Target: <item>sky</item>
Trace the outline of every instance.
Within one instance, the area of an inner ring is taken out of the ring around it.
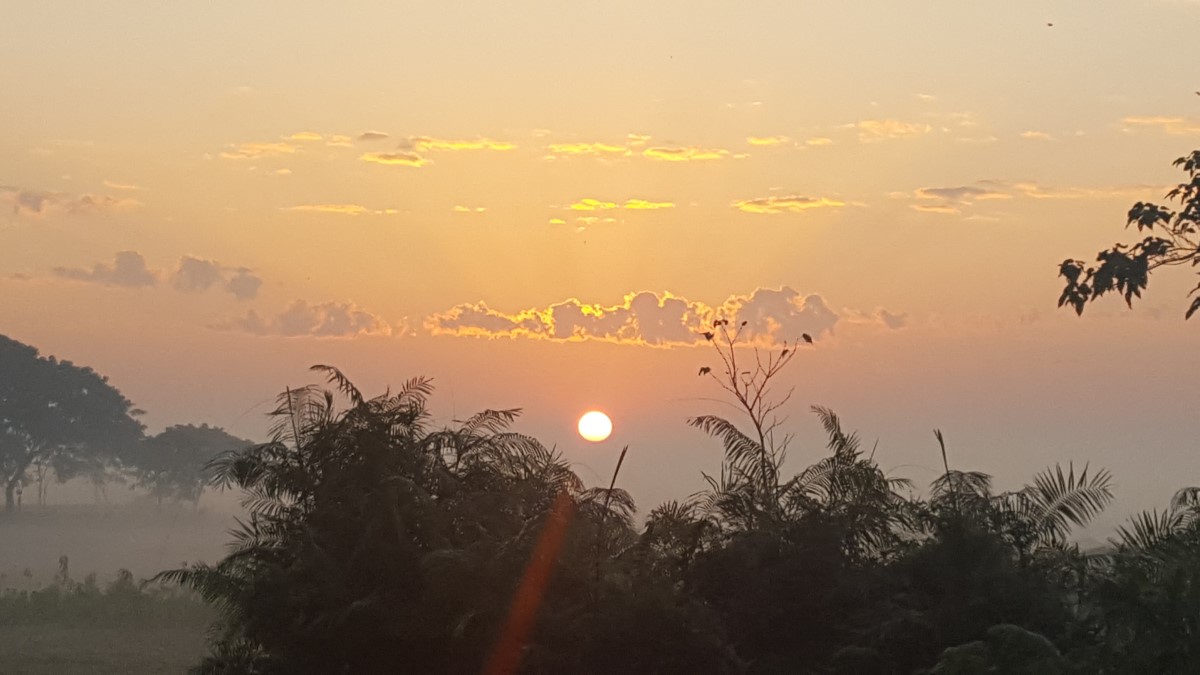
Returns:
[[[822,456],[822,436],[809,405],[829,406],[873,445],[884,468],[926,485],[941,464],[932,429],[945,431],[952,466],[993,473],[1000,487],[1017,487],[1045,466],[1073,460],[1112,470],[1119,495],[1107,521],[1166,502],[1174,488],[1200,483],[1197,321],[1183,321],[1190,272],[1163,269],[1135,309],[1105,298],[1080,317],[1057,307],[1057,265],[1126,239],[1125,213],[1136,200],[1159,200],[1183,175],[1170,162],[1197,147],[1200,125],[1195,39],[1200,3],[1182,0],[767,2],[347,2],[338,7],[289,2],[19,2],[6,5],[0,28],[0,151],[0,333],[101,371],[143,410],[149,428],[201,421],[261,439],[275,394],[315,380],[310,364],[335,364],[369,393],[423,374],[436,381],[434,409],[442,423],[484,408],[523,408],[519,428],[560,449],[591,484],[605,482],[621,446],[631,446],[621,477],[643,508],[697,491],[720,462],[720,446],[684,424],[689,415],[728,412],[715,385],[695,373],[717,359],[699,332],[715,317],[747,319],[750,343],[775,351],[807,331],[814,337],[780,378],[781,391],[794,386],[787,425],[796,435],[788,466],[798,469]],[[573,432],[577,416],[594,407],[610,413],[616,428],[608,442],[588,444]]]

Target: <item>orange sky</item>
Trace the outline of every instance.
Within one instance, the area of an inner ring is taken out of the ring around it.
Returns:
[[[568,452],[588,479],[608,471],[621,444],[633,445],[624,475],[644,507],[700,488],[699,470],[716,466],[719,448],[682,424],[687,415],[711,410],[713,390],[694,374],[712,355],[694,343],[696,326],[718,314],[748,317],[761,345],[812,333],[819,339],[793,366],[796,466],[820,456],[820,438],[806,405],[827,404],[879,444],[882,461],[923,483],[937,460],[930,430],[941,426],[964,466],[993,472],[1008,486],[1050,462],[1072,458],[1111,467],[1121,485],[1121,510],[1155,504],[1196,479],[1196,325],[1182,320],[1189,274],[1164,272],[1134,312],[1104,300],[1080,320],[1055,308],[1057,263],[1114,243],[1133,201],[1158,198],[1179,175],[1169,163],[1195,146],[1200,127],[1191,33],[1200,5],[1182,0],[1102,2],[910,3],[535,2],[404,7],[376,1],[317,11],[283,3],[158,4],[26,3],[6,11],[0,43],[0,91],[0,332],[103,371],[148,413],[150,427],[203,420],[249,436],[262,433],[264,402],[287,384],[307,383],[310,363],[334,363],[370,390],[422,373],[438,378],[438,412],[447,417],[485,407],[526,407],[524,427]],[[610,411],[618,427],[609,443],[586,446],[573,435],[575,418],[590,406]]]

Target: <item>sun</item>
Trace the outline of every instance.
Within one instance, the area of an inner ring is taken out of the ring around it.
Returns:
[[[595,442],[599,442],[608,438],[612,431],[613,426],[612,422],[608,416],[602,412],[598,411],[589,411],[580,418],[578,424],[578,429],[580,436],[589,441]]]

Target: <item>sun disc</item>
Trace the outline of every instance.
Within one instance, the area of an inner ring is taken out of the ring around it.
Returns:
[[[601,411],[589,411],[580,418],[578,424],[578,429],[580,436],[589,441],[595,442],[599,442],[608,438],[612,431],[613,426],[609,417]]]

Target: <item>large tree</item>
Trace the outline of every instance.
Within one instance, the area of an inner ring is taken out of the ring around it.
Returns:
[[[246,448],[254,444],[250,441],[238,438],[218,427],[188,425],[171,426],[155,436],[148,437],[138,445],[126,460],[138,486],[149,490],[155,497],[160,507],[165,498],[198,502],[210,475],[206,468],[209,462],[221,454]]]
[[[1059,274],[1067,281],[1058,301],[1059,306],[1069,305],[1080,315],[1087,303],[1110,292],[1117,292],[1131,307],[1134,297],[1140,298],[1149,281],[1150,272],[1162,266],[1200,265],[1200,149],[1174,161],[1187,173],[1187,181],[1179,184],[1166,195],[1169,200],[1178,202],[1179,209],[1143,202],[1137,203],[1129,210],[1126,227],[1136,225],[1138,232],[1146,235],[1142,240],[1131,244],[1119,244],[1098,253],[1095,266],[1070,258],[1060,264]],[[1187,319],[1200,310],[1200,284],[1189,293],[1192,299],[1184,315]]]
[[[36,462],[67,465],[90,464],[112,457],[119,451],[138,442],[142,435],[143,426],[134,418],[140,413],[105,377],[86,367],[40,355],[35,348],[0,335],[0,481],[5,487],[5,510],[13,510],[15,489],[25,480],[27,471]]]

